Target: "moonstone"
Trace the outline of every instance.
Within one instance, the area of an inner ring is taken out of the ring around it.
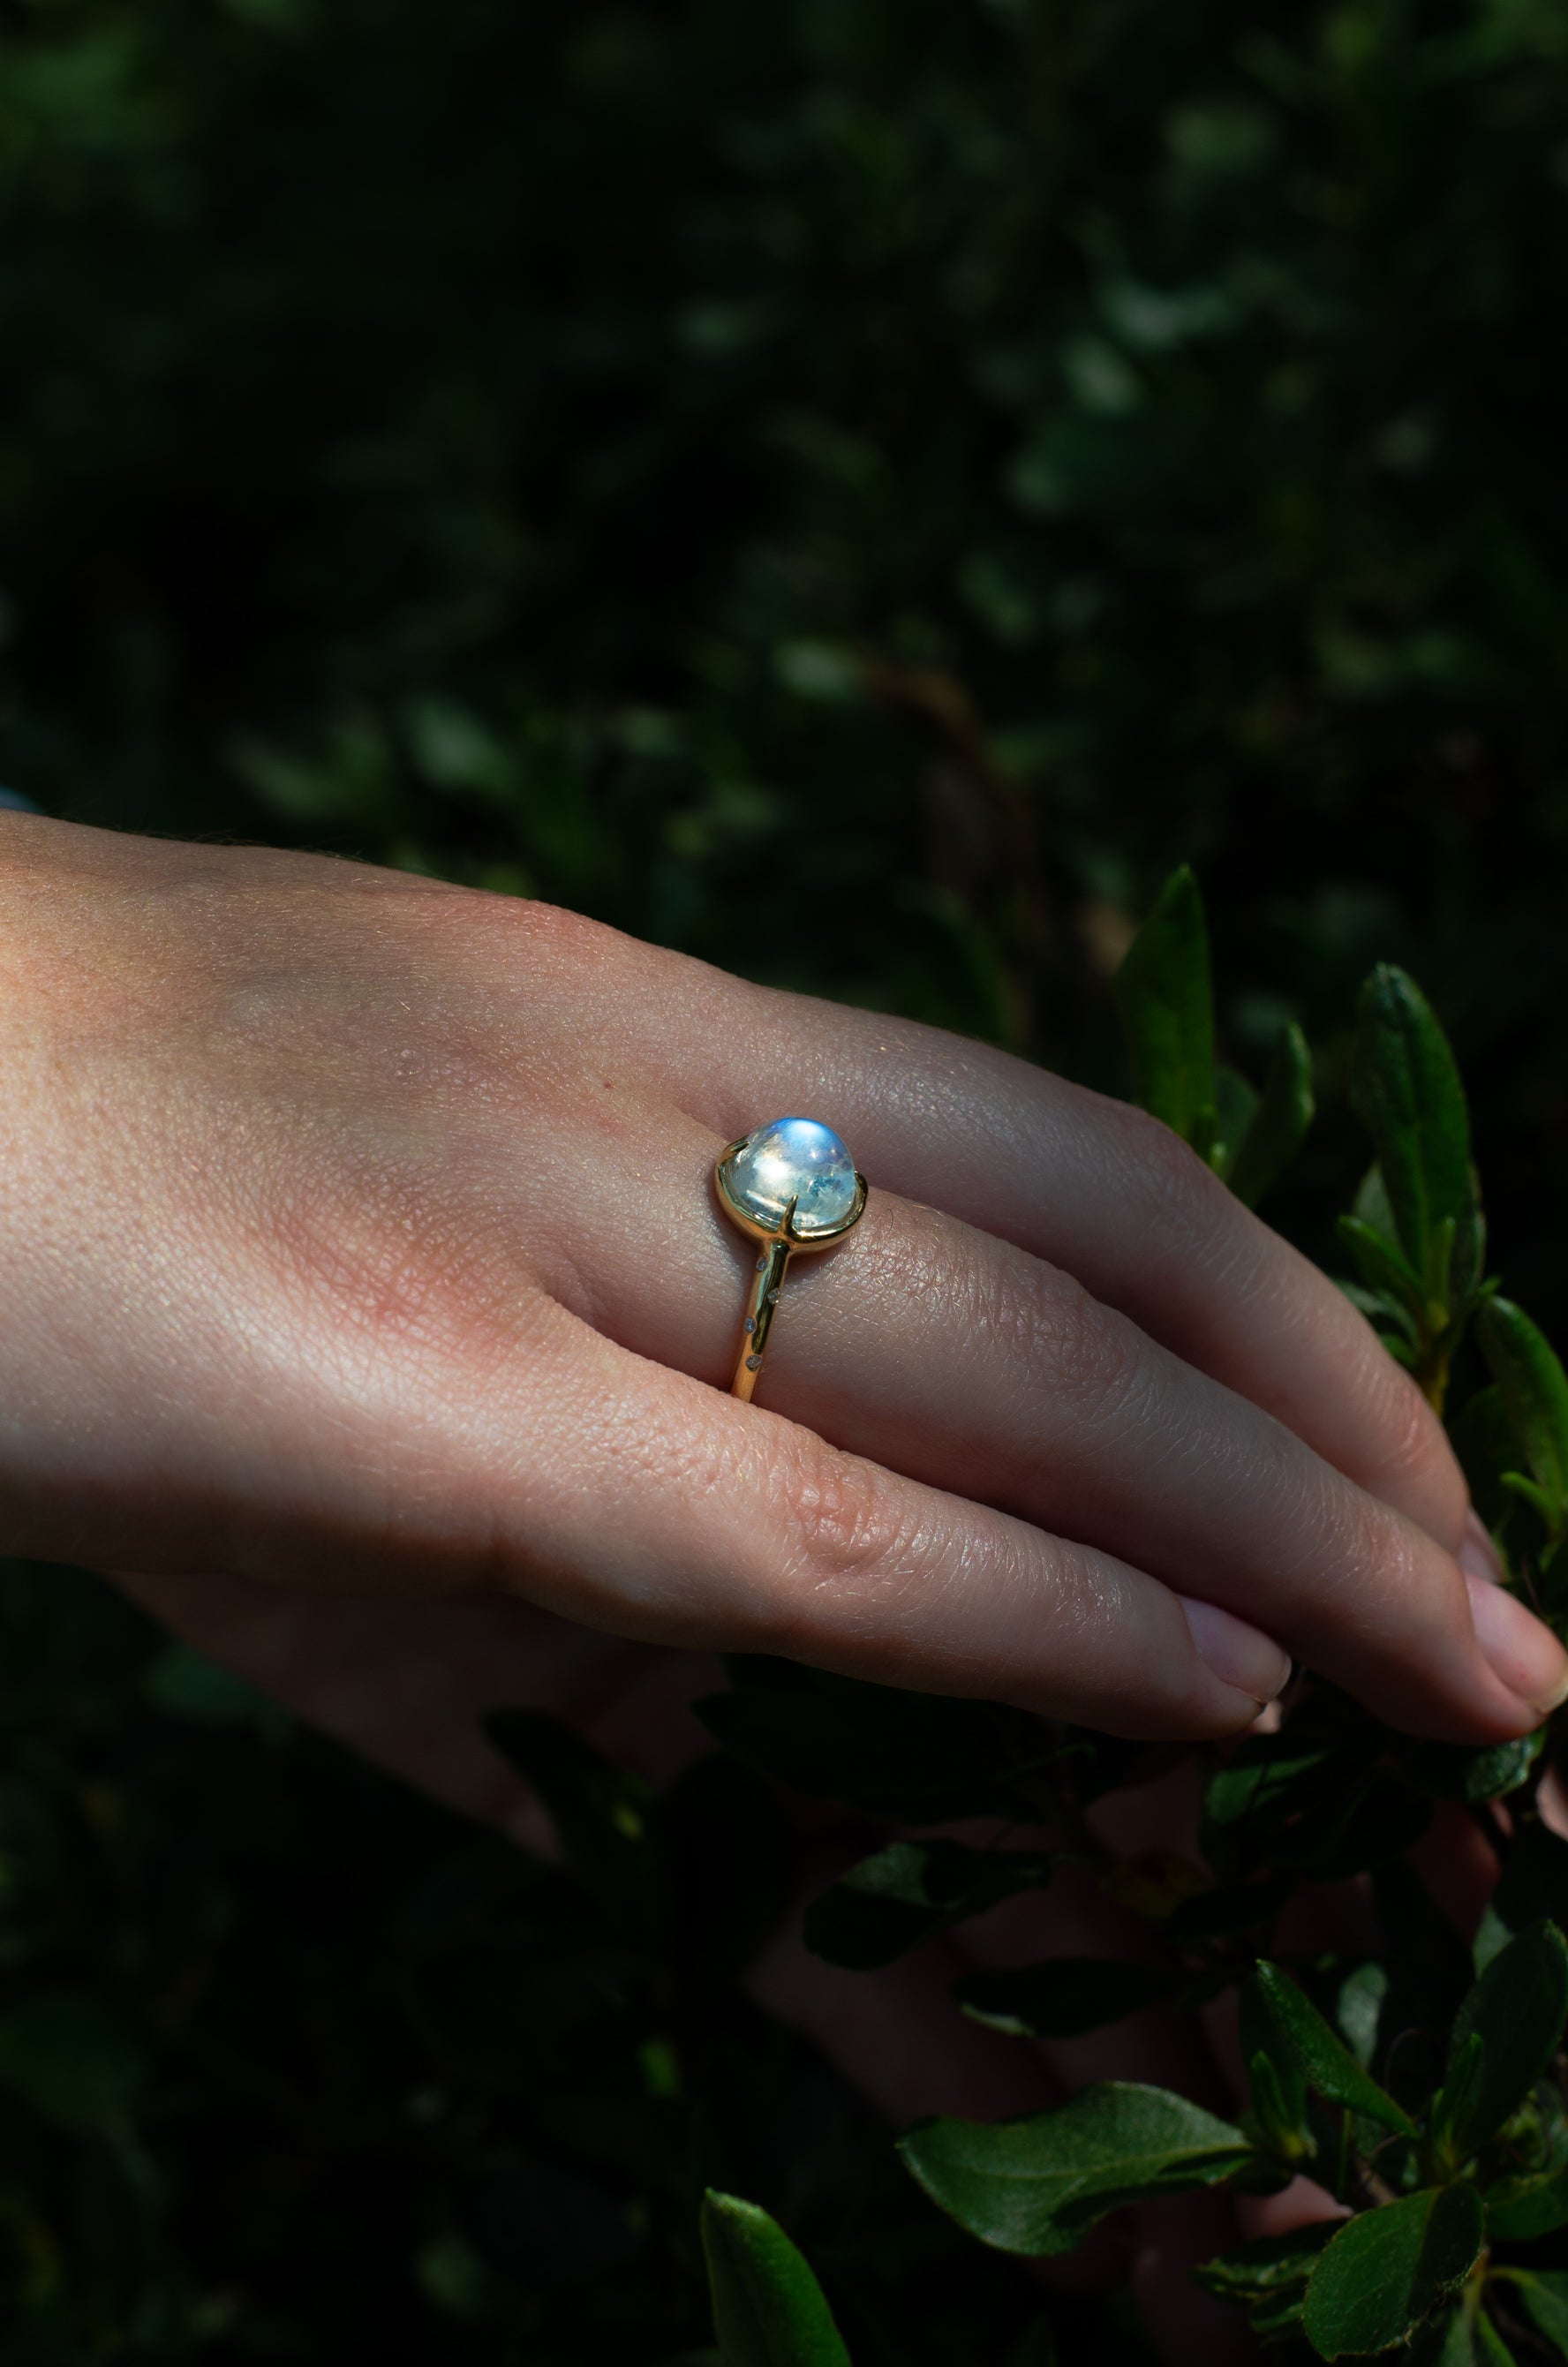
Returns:
[[[729,1190],[739,1205],[769,1227],[779,1225],[791,1198],[796,1199],[795,1230],[802,1235],[835,1229],[852,1214],[858,1188],[853,1159],[845,1144],[829,1127],[810,1119],[785,1116],[753,1133],[733,1156],[724,1172]]]

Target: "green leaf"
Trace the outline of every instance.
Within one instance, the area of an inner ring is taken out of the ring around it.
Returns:
[[[608,1908],[641,1922],[658,1919],[665,1907],[663,1866],[653,1831],[657,1812],[650,1788],[639,1778],[611,1764],[562,1723],[540,1712],[506,1709],[491,1713],[484,1720],[485,1732],[496,1749],[537,1792],[554,1827],[569,1865]]]
[[[1354,1217],[1343,1216],[1336,1220],[1337,1236],[1352,1254],[1365,1285],[1374,1297],[1415,1320],[1425,1319],[1426,1297],[1423,1283],[1394,1245]]]
[[[1477,1749],[1437,1743],[1421,1743],[1407,1750],[1401,1764],[1405,1778],[1418,1789],[1437,1796],[1475,1803],[1505,1796],[1524,1785],[1546,1742],[1546,1728],[1539,1727],[1527,1736],[1506,1743]]]
[[[1551,2233],[1568,2223],[1568,2169],[1559,2169],[1532,2177],[1501,2180],[1489,2187],[1485,2196],[1489,2240],[1525,2241]]]
[[[1130,2202],[1225,2183],[1256,2157],[1244,2133],[1170,2091],[1122,2082],[1089,2086],[1062,2107],[994,2124],[940,2118],[916,2125],[900,2142],[900,2150],[914,2177],[937,2203],[982,2241],[1005,2250],[1040,2257],[1069,2251],[1099,2217]]]
[[[1224,1176],[1232,1191],[1249,1207],[1255,1207],[1295,1157],[1311,1126],[1315,1110],[1312,1058],[1301,1027],[1290,1022],[1276,1040],[1261,1098],[1248,1130],[1241,1138]]]
[[[1562,2353],[1568,2354],[1568,2272],[1559,2271],[1550,2272],[1510,2269],[1501,2273],[1515,2286],[1529,2317],[1539,2332]]]
[[[1208,1157],[1216,1127],[1217,1091],[1210,949],[1201,896],[1192,871],[1184,865],[1167,880],[1115,977],[1113,990],[1126,1036],[1136,1100]]]
[[[1533,1479],[1517,1471],[1509,1471],[1503,1474],[1501,1485],[1506,1492],[1531,1506],[1554,1536],[1562,1525],[1563,1509],[1560,1501]]]
[[[119,2121],[133,2106],[147,2068],[145,2054],[134,2035],[108,2004],[85,1989],[37,1990],[0,2012],[0,2086],[21,2100],[42,2118],[67,2129],[99,2127]]]
[[[1229,2298],[1251,2301],[1287,2286],[1306,2284],[1320,2254],[1343,2222],[1332,2219],[1298,2225],[1282,2234],[1266,2236],[1244,2242],[1193,2270],[1194,2278],[1204,2289]]]
[[[1210,1779],[1203,1799],[1202,1848],[1210,1863],[1226,1875],[1251,1871],[1262,1863],[1328,1879],[1347,1877],[1406,1850],[1429,1822],[1431,1805],[1389,1773],[1356,1760],[1341,1737],[1324,1743],[1302,1741],[1287,1730],[1244,1741]]]
[[[1476,1334],[1534,1480],[1548,1501],[1542,1508],[1554,1535],[1568,1517],[1568,1374],[1541,1331],[1514,1302],[1495,1297],[1479,1312]]]
[[[717,2337],[724,2367],[850,2367],[849,2359],[821,2288],[803,2257],[770,2215],[755,2204],[710,2190],[703,2200],[701,2226]]]
[[[1455,2168],[1471,2148],[1464,2141],[1478,2105],[1483,2078],[1485,2053],[1480,2033],[1472,2029],[1453,2054],[1442,2087],[1434,2094],[1429,2110],[1431,2145],[1437,2159]]]
[[[1525,1825],[1510,1842],[1499,1879],[1489,1899],[1472,1945],[1476,1970],[1482,1971],[1515,1934],[1542,1918],[1568,1927],[1568,1843],[1539,1820]]]
[[[1189,1977],[1180,1969],[1116,1958],[1062,1957],[1019,1968],[984,1970],[959,1981],[952,1991],[956,2001],[971,2019],[1011,2034],[1048,2038],[1077,2037],[1175,1995]]]
[[[1469,2305],[1469,2296],[1446,2317],[1421,2330],[1404,2355],[1411,2367],[1517,2367],[1513,2357],[1490,2317],[1483,2310]]]
[[[803,1919],[805,1945],[827,1961],[858,1970],[884,1965],[935,1934],[991,1908],[1004,1898],[1048,1884],[1054,1860],[1047,1853],[977,1850],[946,1838],[928,1841],[899,1840],[862,1861],[810,1903]]]
[[[1494,1384],[1473,1392],[1449,1426],[1450,1442],[1461,1465],[1477,1513],[1489,1529],[1496,1529],[1507,1510],[1508,1495],[1503,1475],[1515,1471],[1524,1457],[1523,1448],[1509,1417],[1502,1391]]]
[[[1351,1099],[1371,1138],[1399,1243],[1409,1264],[1426,1281],[1436,1235],[1446,1220],[1453,1220],[1459,1246],[1450,1261],[1471,1270],[1479,1222],[1479,1203],[1471,1171],[1469,1118],[1462,1085],[1449,1043],[1426,999],[1405,973],[1387,964],[1378,967],[1361,991],[1352,1069]],[[1449,1275],[1445,1270],[1440,1304],[1447,1305]]]
[[[1568,2015],[1568,1944],[1554,1924],[1543,1920],[1529,1926],[1493,1956],[1460,2009],[1449,2044],[1449,2078],[1459,2067],[1472,2033],[1480,2037],[1482,2065],[1451,2118],[1453,2158],[1460,2162],[1494,2134],[1530,2092],[1554,2054]]]
[[[1296,2092],[1299,2083],[1288,2083],[1275,2059],[1261,2050],[1251,2055],[1247,2064],[1251,2112],[1254,2123],[1266,2144],[1286,2159],[1297,2159],[1311,2148],[1304,2125],[1304,2094]]]
[[[1255,1122],[1259,1106],[1259,1096],[1248,1081],[1234,1069],[1221,1064],[1216,1070],[1215,1137],[1210,1161],[1227,1182],[1241,1147]]]
[[[1515,2356],[1504,2340],[1494,2321],[1483,2313],[1478,2312],[1470,2322],[1474,2367],[1517,2367]]]
[[[1262,2008],[1278,2047],[1297,2063],[1309,2086],[1324,2098],[1407,2135],[1415,2133],[1415,2124],[1408,2114],[1374,2081],[1283,1967],[1260,1960],[1254,1976]]]
[[[1306,2291],[1304,2328],[1315,2350],[1325,2360],[1380,2351],[1403,2340],[1428,2313],[1467,2277],[1482,2249],[1485,2229],[1481,2198],[1473,2187],[1464,2183],[1420,2191],[1350,2219],[1340,2227],[1324,2249]]]
[[[1375,1160],[1362,1178],[1352,1205],[1352,1214],[1362,1223],[1381,1235],[1384,1240],[1396,1248],[1398,1244],[1398,1227],[1381,1169]]]

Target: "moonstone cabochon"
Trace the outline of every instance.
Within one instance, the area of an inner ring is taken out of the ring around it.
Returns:
[[[769,1229],[781,1224],[791,1197],[796,1201],[794,1229],[800,1235],[832,1231],[843,1226],[856,1209],[859,1187],[853,1160],[842,1139],[830,1128],[813,1120],[790,1116],[775,1121],[750,1135],[724,1167],[724,1182],[733,1199]]]

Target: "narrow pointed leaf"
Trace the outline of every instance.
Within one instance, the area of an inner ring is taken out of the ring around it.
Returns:
[[[1493,2319],[1479,2311],[1470,2321],[1474,2367],[1517,2367],[1516,2356],[1505,2341]]]
[[[1528,2316],[1539,2332],[1562,2354],[1568,2357],[1568,2272],[1508,2271],[1508,2282],[1515,2287]]]
[[[1393,1246],[1398,1247],[1398,1228],[1381,1169],[1375,1161],[1363,1176],[1353,1203],[1352,1212],[1358,1220],[1379,1233]]]
[[[1255,2159],[1244,2133],[1169,2091],[1122,2082],[1089,2087],[1058,2109],[994,2124],[942,2118],[917,2124],[899,2143],[905,2164],[933,2201],[989,2246],[1017,2253],[1043,2257],[1071,2250],[1097,2219],[1127,2203],[1225,2183]]]
[[[1471,2185],[1460,2184],[1420,2191],[1346,2221],[1324,2249],[1307,2289],[1303,2322],[1308,2339],[1324,2361],[1380,2351],[1400,2342],[1469,2275],[1484,2241],[1484,2217],[1480,2196]]]
[[[1533,1477],[1553,1510],[1552,1527],[1560,1527],[1568,1510],[1568,1374],[1540,1331],[1514,1302],[1495,1297],[1482,1309],[1475,1331]]]
[[[701,2230],[721,2356],[725,2367],[851,2367],[823,2292],[805,2259],[777,2223],[758,2206],[710,2190],[703,2202]]]
[[[1368,1288],[1343,1276],[1335,1276],[1336,1286],[1354,1307],[1377,1327],[1392,1326],[1398,1336],[1394,1342],[1386,1342],[1396,1354],[1409,1355],[1415,1350],[1419,1337],[1415,1319],[1407,1308],[1382,1292]]]
[[[1216,1069],[1215,1137],[1210,1161],[1223,1179],[1230,1181],[1240,1149],[1254,1127],[1259,1107],[1259,1095],[1247,1080],[1233,1068],[1222,1064]]]
[[[1449,1218],[1470,1238],[1476,1221],[1476,1196],[1471,1162],[1469,1117],[1462,1086],[1447,1038],[1421,991],[1401,969],[1381,964],[1361,991],[1352,1072],[1352,1100],[1375,1145],[1378,1163],[1401,1248],[1417,1274],[1425,1276],[1434,1232]]]
[[[1256,1989],[1278,2048],[1288,2054],[1299,2066],[1310,2087],[1327,2100],[1405,2135],[1414,2133],[1415,2124],[1408,2114],[1371,2078],[1324,2018],[1281,1967],[1261,1960],[1256,1972]]]
[[[1553,1923],[1542,1920],[1528,1927],[1493,1956],[1460,2008],[1449,2044],[1449,2075],[1460,2066],[1473,2034],[1481,2041],[1481,2063],[1452,2121],[1452,2142],[1459,2160],[1493,2136],[1540,2080],[1559,2043],[1568,2013],[1568,1943]]]
[[[1488,1901],[1472,1947],[1476,1971],[1483,1971],[1513,1937],[1543,1917],[1561,1926],[1568,1926],[1568,1843],[1540,1821],[1527,1825],[1513,1840],[1498,1882]]]
[[[1340,1217],[1335,1227],[1339,1237],[1357,1263],[1364,1285],[1376,1296],[1389,1299],[1414,1319],[1425,1312],[1426,1292],[1420,1277],[1397,1248],[1356,1217]]]
[[[1524,1458],[1523,1445],[1515,1433],[1501,1389],[1494,1384],[1472,1393],[1449,1426],[1449,1440],[1460,1462],[1478,1514],[1490,1530],[1496,1528],[1505,1515],[1508,1499],[1503,1475],[1515,1471]],[[1484,1312],[1478,1323],[1478,1332],[1484,1320]]]
[[[1185,865],[1167,880],[1116,975],[1113,990],[1126,1036],[1135,1095],[1140,1104],[1207,1155],[1216,1121],[1217,1091],[1209,942],[1201,898],[1194,874]]]
[[[1463,2301],[1444,2321],[1422,2331],[1404,2354],[1412,2367],[1517,2367],[1516,2359],[1484,2309],[1468,2307]]]
[[[1554,1535],[1563,1523],[1564,1509],[1563,1502],[1533,1479],[1517,1471],[1503,1473],[1501,1483],[1503,1489],[1515,1498],[1529,1504]]]
[[[1294,1158],[1311,1126],[1315,1110],[1311,1054],[1301,1028],[1291,1022],[1277,1038],[1260,1101],[1249,1128],[1241,1138],[1225,1177],[1232,1191],[1247,1206],[1255,1207]]]

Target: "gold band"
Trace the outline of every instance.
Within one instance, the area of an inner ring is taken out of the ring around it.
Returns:
[[[759,1245],[753,1286],[749,1294],[741,1342],[731,1387],[733,1396],[749,1402],[756,1387],[790,1256],[797,1252],[813,1252],[832,1246],[854,1228],[864,1212],[869,1188],[857,1169],[853,1204],[846,1215],[830,1225],[801,1230],[797,1222],[798,1199],[792,1197],[778,1217],[767,1214],[738,1195],[732,1171],[737,1156],[756,1138],[748,1135],[730,1143],[715,1163],[714,1184],[723,1212]]]

